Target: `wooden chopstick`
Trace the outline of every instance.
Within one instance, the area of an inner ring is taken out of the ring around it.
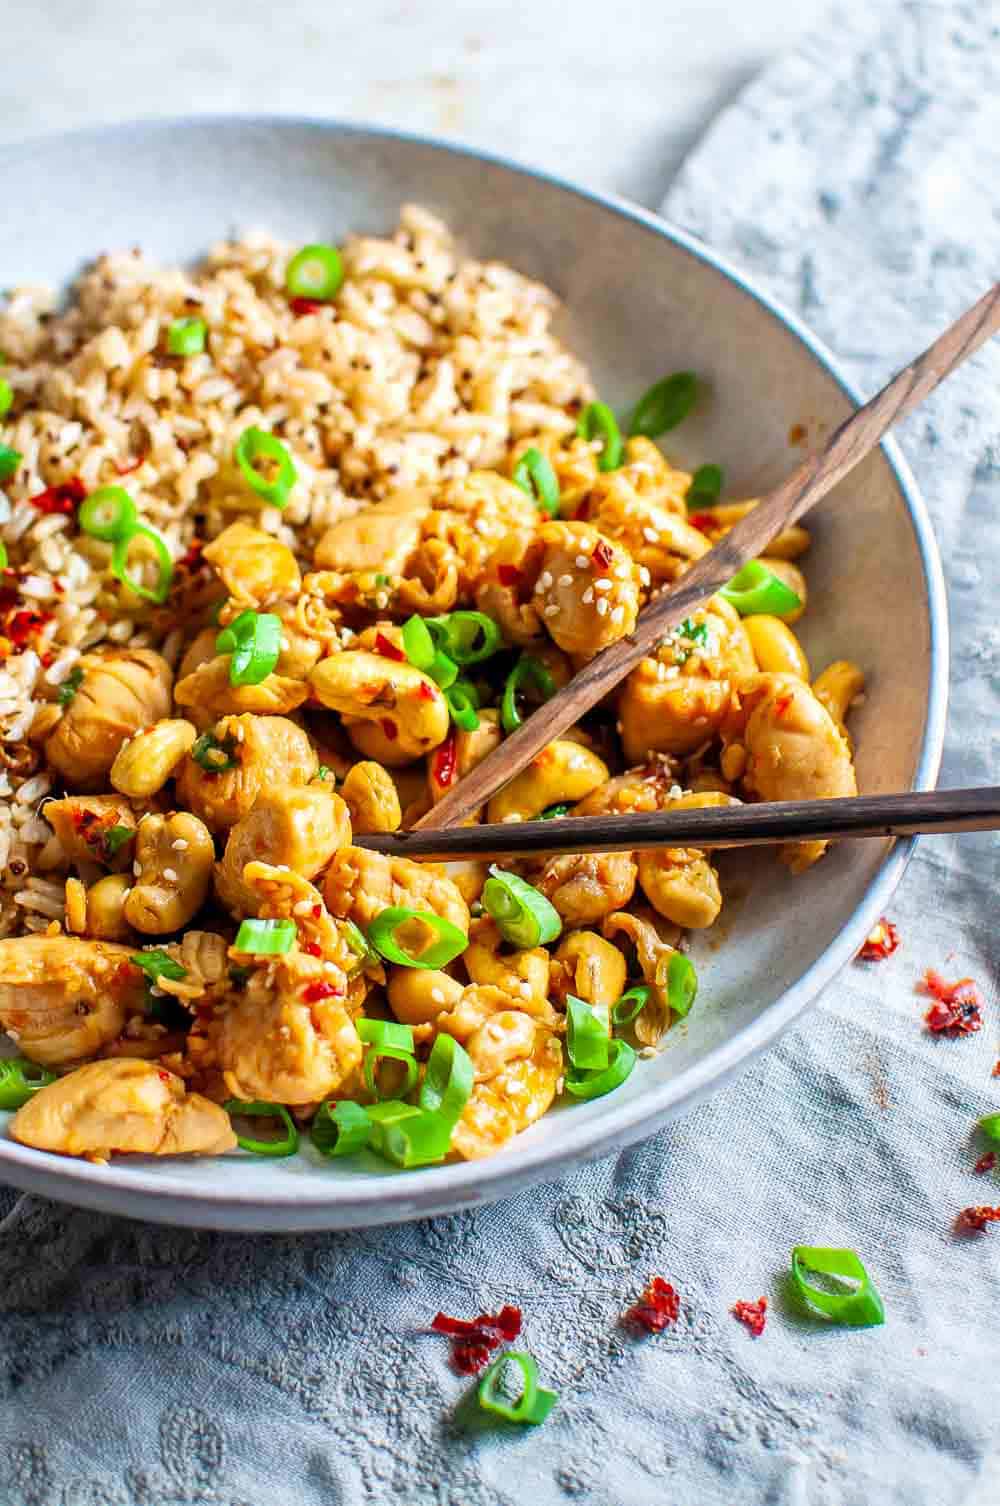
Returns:
[[[623,679],[668,631],[723,587],[747,563],[759,555],[776,535],[797,519],[867,455],[895,422],[916,408],[939,383],[1000,329],[1000,286],[999,282],[879,393],[839,427],[823,450],[807,458],[670,588],[660,592],[643,610],[632,633],[603,650],[484,760],[470,771],[417,824],[417,829],[428,830],[457,825],[469,817],[533,759],[541,749],[576,722]]]
[[[804,840],[901,836],[1000,829],[1000,787],[918,792],[836,799],[562,818],[543,821],[498,823],[354,837],[357,846],[387,854],[425,860],[481,859],[538,857],[570,853],[633,851],[678,846],[705,848],[754,846]]]

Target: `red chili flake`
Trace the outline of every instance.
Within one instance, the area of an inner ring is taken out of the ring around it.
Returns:
[[[86,488],[80,477],[74,476],[67,482],[60,485],[51,487],[29,499],[32,505],[39,511],[46,514],[59,514],[70,515],[87,496]]]
[[[982,1205],[964,1208],[958,1215],[955,1221],[955,1227],[958,1232],[967,1233],[984,1231],[990,1222],[1000,1222],[1000,1207],[991,1207],[987,1205]]]
[[[322,913],[322,906],[319,902],[312,906],[311,913],[312,917],[317,919],[321,917]]]
[[[433,757],[432,771],[435,782],[443,788],[449,787],[454,781],[457,770],[457,735],[453,730],[445,740],[436,750]]]
[[[695,513],[688,516],[687,522],[701,532],[708,534],[715,532],[718,528],[718,520],[712,513],[705,512],[701,513]]]
[[[398,729],[395,722],[389,718],[382,718],[379,724],[386,738],[391,741],[395,741],[398,737]]]
[[[302,990],[301,996],[306,1003],[314,1003],[326,998],[342,995],[343,990],[330,983],[320,980],[307,985]]]
[[[39,631],[53,616],[48,612],[41,612],[29,609],[23,609],[14,613],[6,627],[6,635],[17,647],[25,647],[33,635]]]
[[[767,1301],[766,1297],[762,1297],[756,1302],[740,1301],[736,1302],[731,1310],[734,1316],[748,1328],[752,1336],[757,1337],[763,1333],[766,1321]]]
[[[984,1174],[993,1170],[996,1166],[998,1157],[996,1151],[990,1151],[983,1154],[976,1162],[974,1168],[974,1172],[978,1174]]]
[[[322,954],[321,948],[317,942],[309,941],[301,943],[301,950],[307,954],[319,958]]]
[[[645,1289],[640,1300],[624,1313],[622,1321],[640,1326],[651,1332],[659,1332],[677,1320],[679,1312],[679,1298],[673,1286],[659,1277],[653,1277]]]
[[[159,1071],[157,1075],[161,1081],[169,1083],[171,1080],[170,1074],[164,1071]]]
[[[857,960],[866,961],[881,961],[893,954],[900,944],[899,934],[896,926],[885,917],[881,917],[877,923],[869,933],[857,956]]]
[[[779,718],[783,716],[792,704],[794,698],[792,694],[788,693],[780,696],[775,700],[774,705],[775,715]]]
[[[520,572],[517,566],[509,564],[499,564],[497,567],[497,576],[500,584],[509,587],[513,587],[517,586],[520,580]]]
[[[1000,1060],[998,1060],[993,1067],[991,1076],[1000,1078]]]
[[[399,662],[406,662],[406,654],[384,634],[379,631],[375,637],[375,647],[380,655]]]
[[[193,570],[202,564],[201,554],[204,548],[203,541],[196,539],[191,544],[185,553],[177,562],[177,569]]]
[[[117,461],[113,462],[114,469],[119,476],[124,477],[137,471],[144,463],[146,457],[142,456],[135,459],[126,464],[123,464]]]
[[[519,1307],[506,1304],[496,1315],[480,1314],[473,1320],[461,1320],[439,1312],[432,1321],[430,1329],[448,1336],[452,1340],[451,1363],[460,1374],[475,1374],[487,1364],[492,1353],[504,1342],[512,1342],[521,1333],[522,1317]]]
[[[611,546],[603,539],[599,538],[594,547],[591,558],[595,565],[600,569],[607,570],[613,561],[613,552]]]
[[[417,697],[424,700],[433,701],[436,699],[436,693],[433,687],[425,681],[421,681],[418,686],[416,693]]]
[[[936,1001],[925,1015],[925,1021],[932,1034],[947,1033],[955,1036],[966,1035],[977,1032],[982,1024],[981,1009],[982,999],[974,980],[966,977],[949,984],[934,969],[928,969],[917,989],[932,995]]]
[[[290,307],[297,316],[304,316],[320,310],[326,305],[321,301],[306,297],[296,297],[290,300]]]

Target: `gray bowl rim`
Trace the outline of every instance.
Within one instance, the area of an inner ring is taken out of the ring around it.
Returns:
[[[285,1191],[258,1198],[220,1189],[207,1192],[172,1176],[167,1165],[131,1170],[127,1181],[114,1181],[115,1168],[66,1159],[0,1138],[0,1170],[14,1185],[68,1201],[124,1213],[132,1196],[143,1203],[143,1214],[164,1222],[218,1227],[281,1229],[281,1210],[312,1210],[307,1224],[290,1217],[287,1228],[362,1227],[395,1221],[391,1201],[400,1194],[399,1221],[496,1200],[531,1181],[538,1181],[641,1140],[721,1086],[775,1042],[855,955],[860,941],[882,913],[905,872],[917,838],[897,839],[839,935],[774,1003],[706,1057],[634,1101],[562,1129],[559,1144],[523,1144],[489,1159],[384,1176],[325,1190],[319,1177],[305,1185],[296,1177]],[[549,185],[657,234],[735,284],[804,346],[857,408],[864,401],[843,373],[831,351],[791,311],[693,234],[620,197],[591,190],[546,170],[432,135],[317,116],[212,113],[143,118],[13,140],[1,155],[142,134],[156,135],[198,127],[284,129],[399,141],[478,161]],[[948,694],[949,640],[947,597],[942,564],[927,505],[897,442],[889,437],[880,444],[906,506],[919,550],[929,614],[930,678],[924,733],[912,788],[934,788],[943,752]],[[162,1216],[149,1208],[150,1199],[162,1200]]]

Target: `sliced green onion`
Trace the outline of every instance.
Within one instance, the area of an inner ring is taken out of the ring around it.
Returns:
[[[562,924],[560,914],[542,893],[518,875],[499,869],[491,865],[481,896],[483,909],[494,921],[504,940],[520,948],[531,948],[554,941],[561,934]]]
[[[402,1120],[418,1116],[423,1111],[416,1105],[405,1103],[397,1099],[382,1101],[366,1106],[366,1111],[373,1124],[380,1127],[395,1124]],[[373,1130],[373,1135],[377,1134],[378,1130]]]
[[[689,413],[697,398],[698,384],[694,373],[683,371],[673,374],[653,384],[641,397],[632,416],[629,432],[632,436],[641,435],[654,440],[680,423]]]
[[[13,400],[13,391],[9,383],[4,379],[0,379],[0,417],[5,416],[12,406]]]
[[[484,661],[497,653],[503,646],[502,632],[496,622],[485,613],[472,610],[459,610],[445,615],[424,619],[425,624],[436,645],[458,664],[464,666]]]
[[[742,616],[765,614],[781,616],[801,607],[801,600],[795,592],[757,559],[746,564],[719,592]]]
[[[236,755],[237,745],[235,738],[227,734],[221,741],[210,732],[205,732],[198,737],[191,749],[191,758],[209,774],[219,774],[239,767],[239,760]]]
[[[616,1038],[609,1041],[608,1064],[605,1069],[591,1072],[570,1072],[566,1074],[565,1085],[566,1091],[579,1099],[586,1100],[602,1097],[621,1086],[635,1068],[636,1052],[627,1042]]]
[[[310,1132],[313,1143],[323,1155],[332,1158],[353,1154],[367,1147],[372,1130],[373,1121],[364,1107],[350,1100],[334,1103],[327,1101],[321,1104],[312,1122]]]
[[[884,1305],[864,1265],[854,1250],[849,1249],[799,1246],[794,1248],[792,1254],[792,1281],[799,1296],[814,1310],[832,1322],[854,1327],[881,1325],[885,1320]],[[852,1289],[845,1291],[829,1291],[807,1280],[807,1272],[852,1283]]]
[[[648,985],[635,985],[624,992],[611,1008],[611,1020],[616,1027],[622,1028],[632,1023],[646,1006],[654,990]]]
[[[23,454],[12,448],[0,443],[0,483],[5,482],[13,477],[18,469],[23,459]]]
[[[162,977],[178,982],[187,976],[187,970],[162,949],[151,949],[131,955],[130,961],[145,972],[151,983],[156,985]]]
[[[159,533],[144,525],[137,525],[129,535],[116,538],[113,547],[111,569],[114,575],[129,589],[141,597],[158,605],[164,602],[169,592],[174,570],[173,560],[169,548]],[[159,573],[155,587],[150,588],[128,574],[128,557],[132,545],[137,538],[147,539],[152,545]]]
[[[712,506],[718,501],[724,479],[723,469],[716,464],[706,464],[697,469],[692,478],[686,497],[686,505],[689,512]]]
[[[373,1126],[371,1147],[384,1158],[403,1169],[410,1169],[443,1161],[449,1150],[453,1123],[441,1115],[418,1109],[415,1114]]]
[[[58,704],[64,708],[70,704],[75,696],[84,678],[84,672],[81,666],[76,666],[66,677],[59,686],[57,697]]]
[[[457,926],[432,912],[420,911],[404,907],[388,907],[372,921],[367,933],[369,942],[385,960],[402,966],[441,969],[467,949],[469,939]],[[414,926],[434,932],[435,940],[415,953],[407,950],[396,934],[405,926]]]
[[[323,301],[330,301],[340,288],[344,275],[341,254],[336,247],[323,244],[310,244],[300,249],[289,261],[286,272],[286,289],[292,297]]]
[[[341,935],[347,946],[358,955],[363,964],[377,960],[363,931],[352,920],[343,920],[339,922]]]
[[[0,1111],[14,1112],[24,1105],[38,1090],[58,1080],[56,1075],[45,1068],[24,1058],[1,1058],[0,1063]]]
[[[674,951],[670,958],[667,970],[667,995],[670,1008],[677,1015],[684,1016],[688,1014],[697,994],[698,982],[696,970],[688,957],[679,951]]]
[[[548,458],[536,448],[532,447],[525,451],[514,469],[512,479],[517,486],[534,499],[539,509],[554,517],[558,517],[560,504],[560,491],[557,476]]]
[[[185,317],[173,321],[169,327],[167,335],[167,352],[173,356],[187,357],[202,353],[205,349],[207,328],[204,320],[196,317]]]
[[[111,542],[130,537],[137,525],[137,510],[134,500],[124,488],[116,485],[98,487],[80,505],[77,517],[79,528],[89,535],[103,542]]]
[[[603,442],[597,466],[602,473],[617,469],[621,463],[624,446],[619,426],[613,412],[607,404],[600,402],[591,402],[583,410],[578,421],[577,434],[590,441],[600,436]]]
[[[555,694],[555,682],[548,668],[539,660],[529,655],[522,655],[508,677],[504,687],[501,704],[501,723],[505,732],[512,733],[521,725],[523,720],[518,704],[518,696],[531,684],[543,702]]]
[[[378,1084],[376,1076],[377,1063],[388,1060],[397,1061],[403,1064],[406,1074],[405,1084],[393,1093],[394,1098],[407,1094],[415,1085],[418,1074],[417,1062],[411,1052],[391,1045],[372,1045],[365,1051],[363,1063],[363,1075],[366,1087],[380,1101],[387,1097]]]
[[[425,1075],[419,1091],[419,1107],[430,1114],[437,1114],[451,1125],[459,1119],[472,1092],[474,1079],[474,1068],[468,1053],[453,1037],[441,1032],[436,1039],[427,1062]]]
[[[535,1425],[543,1423],[559,1399],[557,1393],[539,1386],[537,1364],[532,1356],[524,1352],[507,1350],[496,1359],[483,1374],[478,1387],[478,1403],[483,1410],[511,1422]],[[506,1400],[500,1389],[506,1366],[510,1363],[519,1368],[523,1379],[523,1389],[520,1398],[513,1402]]]
[[[299,1132],[285,1105],[255,1101],[248,1102],[233,1099],[225,1102],[222,1106],[230,1116],[277,1118],[283,1126],[285,1133],[281,1138],[260,1140],[236,1133],[237,1143],[242,1149],[257,1155],[274,1158],[284,1158],[296,1153],[299,1146]]]
[[[0,540],[0,570],[8,568],[9,559],[6,547],[2,540]]]
[[[607,1006],[591,1004],[572,995],[567,995],[567,1052],[570,1064],[579,1072],[590,1071],[602,1071],[608,1067],[611,1042],[609,1035],[609,1019]]]
[[[572,804],[563,802],[561,803],[556,803],[544,809],[537,819],[546,820],[561,818],[568,816],[573,809]]]
[[[472,732],[480,726],[480,720],[478,715],[479,695],[475,686],[468,680],[463,678],[458,680],[444,692],[452,722],[461,730]]]
[[[297,926],[292,919],[251,919],[242,921],[233,945],[237,951],[255,955],[284,955],[291,949],[297,936]]]
[[[297,478],[297,471],[287,448],[273,435],[253,425],[238,438],[235,450],[235,458],[244,478],[252,490],[266,502],[279,508],[284,508]],[[276,469],[276,473],[271,480],[257,467],[260,460],[270,462]]]
[[[978,1127],[986,1138],[992,1141],[1000,1142],[1000,1113],[985,1116],[980,1119]]]
[[[426,672],[442,690],[447,690],[457,681],[459,672],[457,663],[446,654],[441,651],[436,651],[433,661]]]
[[[236,686],[261,684],[273,671],[281,654],[282,622],[278,615],[247,610],[242,613],[216,637],[217,652],[230,654],[230,684]]]
[[[678,625],[677,634],[701,646],[707,646],[709,639],[709,632],[707,622],[694,623],[690,618],[686,618]]]
[[[402,625],[402,643],[409,662],[422,671],[428,671],[434,662],[436,653],[435,641],[423,618],[415,614]]]
[[[387,1021],[362,1017],[355,1022],[358,1036],[363,1043],[380,1047],[391,1047],[413,1054],[415,1047],[413,1030],[411,1026],[392,1021]]]
[[[117,825],[110,828],[104,835],[103,841],[108,856],[112,858],[116,856],[120,849],[136,835],[135,830],[125,825]]]

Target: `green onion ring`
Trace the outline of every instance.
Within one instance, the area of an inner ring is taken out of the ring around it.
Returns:
[[[678,951],[674,951],[669,960],[667,971],[667,999],[670,1009],[677,1015],[682,1017],[688,1014],[697,994],[698,980],[694,966],[686,955]]]
[[[570,815],[574,806],[570,803],[560,802],[545,808],[540,814],[538,819],[543,820],[559,819]]]
[[[21,452],[0,443],[0,483],[10,480],[16,473],[23,459]]]
[[[428,1113],[439,1115],[452,1125],[459,1119],[472,1092],[474,1079],[473,1064],[467,1052],[452,1036],[441,1032],[436,1039],[427,1062],[425,1075],[419,1091],[419,1107]]]
[[[13,390],[9,382],[4,379],[0,379],[0,418],[4,417],[11,408],[13,401]]]
[[[113,542],[130,537],[137,527],[137,510],[134,500],[124,488],[116,485],[98,487],[80,505],[77,518],[79,528],[89,535],[103,542]]]
[[[609,1065],[610,1047],[608,1010],[606,1006],[590,1004],[572,995],[567,995],[567,1053],[571,1066],[579,1072],[590,1071],[603,1072]]]
[[[284,1138],[276,1140],[258,1140],[251,1137],[236,1135],[238,1145],[243,1149],[257,1155],[273,1158],[285,1158],[296,1153],[299,1146],[299,1132],[287,1109],[284,1105],[254,1101],[244,1101],[234,1099],[225,1101],[223,1107],[230,1116],[265,1117],[279,1119],[285,1128]]]
[[[0,540],[0,570],[8,568],[9,558],[6,547],[2,540]]]
[[[536,448],[532,447],[524,452],[513,471],[512,479],[515,484],[535,501],[540,510],[553,517],[558,517],[560,505],[560,491],[557,476],[548,458]]]
[[[507,1350],[492,1363],[480,1379],[477,1393],[479,1406],[485,1411],[511,1422],[536,1425],[544,1421],[558,1400],[558,1394],[539,1386],[537,1364],[532,1356],[524,1352]],[[512,1363],[520,1369],[523,1380],[523,1392],[516,1402],[506,1401],[499,1390],[507,1363]]]
[[[216,738],[212,732],[206,731],[200,735],[192,746],[190,756],[207,774],[220,774],[239,767],[239,760],[236,755],[238,745],[233,737],[228,735],[222,740]]]
[[[310,1130],[313,1143],[323,1156],[333,1158],[352,1154],[365,1148],[369,1142],[373,1124],[371,1117],[364,1107],[350,1100],[344,1100],[336,1103],[326,1101],[322,1103],[313,1119]]]
[[[555,940],[561,934],[562,922],[559,913],[547,898],[536,888],[519,876],[492,865],[481,895],[483,909],[495,923],[504,940],[522,949],[535,947]]]
[[[374,1151],[400,1168],[409,1169],[442,1162],[449,1151],[453,1123],[441,1115],[418,1109],[414,1114],[383,1123],[376,1123],[373,1129],[371,1143]]]
[[[624,445],[618,422],[609,406],[601,402],[591,402],[582,410],[577,427],[577,434],[590,442],[599,436],[603,442],[597,466],[601,472],[608,472],[618,468],[622,460]]]
[[[503,646],[503,638],[500,628],[493,618],[482,612],[471,610],[460,610],[423,620],[436,645],[460,666],[478,663],[494,656]]]
[[[56,1081],[58,1076],[45,1068],[24,1058],[1,1058],[0,1063],[0,1111],[14,1112],[24,1105],[40,1089]]]
[[[629,428],[630,436],[642,435],[653,440],[682,422],[694,405],[698,392],[698,382],[693,372],[681,371],[655,382],[643,395],[635,407]]]
[[[800,1298],[812,1309],[830,1321],[852,1327],[883,1325],[885,1319],[884,1305],[864,1265],[854,1250],[849,1249],[799,1246],[792,1250],[792,1282]],[[857,1283],[855,1289],[844,1293],[830,1292],[806,1280],[806,1272],[845,1278]]]
[[[310,244],[301,248],[289,261],[286,272],[286,289],[292,297],[323,301],[329,301],[335,296],[343,281],[344,274],[341,254],[337,248],[326,244]]]
[[[159,533],[145,525],[137,525],[129,535],[115,538],[110,569],[120,582],[137,595],[157,605],[162,604],[168,596],[174,572],[174,564],[169,548]],[[137,538],[146,539],[152,544],[159,573],[156,585],[150,589],[128,573],[128,559],[131,546]]]
[[[603,1070],[594,1072],[566,1073],[565,1090],[582,1101],[604,1096],[622,1085],[634,1068],[637,1054],[627,1042],[617,1038],[609,1042],[608,1066]]]
[[[297,935],[297,925],[292,919],[262,919],[250,918],[242,921],[233,944],[235,950],[254,955],[282,955],[291,950]]]
[[[986,1138],[995,1142],[1000,1142],[1000,1113],[985,1116],[979,1120],[979,1128]]]
[[[167,335],[167,350],[169,355],[187,357],[202,353],[205,349],[207,328],[204,320],[196,317],[185,317],[173,321],[169,327]]]
[[[469,732],[474,731],[480,726],[480,719],[478,715],[479,695],[473,683],[464,678],[460,678],[444,692],[452,722],[461,730]]]
[[[469,939],[457,926],[432,912],[420,911],[404,907],[389,907],[376,916],[368,928],[368,940],[382,958],[397,965],[421,968],[442,968],[467,949]],[[402,925],[418,921],[436,934],[437,939],[417,956],[406,951],[396,940],[395,933]]]
[[[723,485],[724,475],[722,468],[714,464],[706,464],[697,469],[692,478],[686,497],[686,505],[689,512],[696,511],[713,506],[718,500]]]
[[[402,643],[409,662],[422,671],[429,671],[435,659],[436,651],[435,641],[423,618],[415,614],[402,625]]]
[[[355,1022],[357,1033],[363,1043],[380,1047],[391,1047],[413,1054],[415,1050],[414,1034],[412,1026],[390,1021],[361,1017]]]
[[[253,425],[243,432],[237,442],[234,453],[238,465],[251,490],[269,504],[284,509],[297,478],[297,472],[288,449],[272,434]],[[271,482],[257,469],[256,462],[261,459],[269,460],[277,466],[277,474]]]
[[[632,1023],[646,1006],[653,992],[652,986],[643,984],[633,986],[624,992],[611,1008],[611,1021],[617,1028],[622,1028]]]
[[[426,672],[442,690],[447,690],[458,680],[459,671],[457,663],[446,654],[439,650],[435,654],[433,661]]]
[[[418,1072],[417,1062],[411,1052],[389,1045],[371,1045],[365,1052],[363,1062],[363,1074],[365,1085],[378,1101],[384,1100],[387,1096],[379,1087],[376,1077],[376,1067],[379,1062],[387,1060],[398,1061],[404,1065],[406,1072],[406,1081],[402,1088],[394,1097],[409,1093],[416,1083]]]
[[[504,686],[501,704],[501,724],[506,733],[513,733],[522,723],[523,719],[517,703],[518,694],[527,683],[531,682],[543,701],[555,695],[555,682],[549,670],[540,660],[529,655],[522,655],[511,671]]]
[[[187,970],[165,951],[157,947],[134,954],[130,957],[130,961],[146,973],[151,983],[156,985],[162,976],[170,980],[179,981],[187,977]],[[134,834],[130,830],[128,835]]]
[[[753,560],[743,567],[719,592],[737,611],[742,616],[765,614],[780,616],[801,608],[801,601],[797,594],[759,560]]]

